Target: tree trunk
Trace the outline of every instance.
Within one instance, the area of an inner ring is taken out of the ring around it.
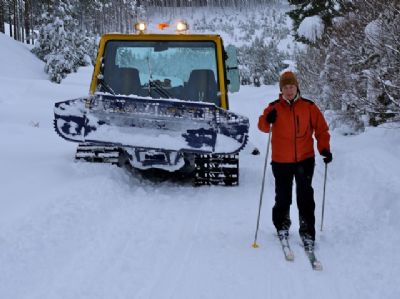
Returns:
[[[120,26],[119,31],[122,33],[124,33],[123,26],[123,14],[122,16],[123,5],[122,0],[120,0],[119,3],[119,12],[118,10],[119,16],[119,28]]]
[[[16,40],[18,40],[17,22],[17,0],[13,0],[13,16],[14,38]]]
[[[19,27],[18,29],[20,33],[20,41],[24,43],[25,42],[24,25],[24,8],[21,0],[19,0],[19,19],[18,17],[19,23]]]
[[[31,5],[30,1],[32,0],[25,0],[25,4],[24,19],[25,30],[26,40],[29,45],[30,43],[30,26],[31,28],[30,19]]]
[[[35,2],[31,2],[30,11],[30,16],[29,14],[30,22],[30,35],[32,43],[32,45],[34,45],[34,41],[35,35],[34,30],[33,28],[35,27],[34,14],[35,16],[34,9]]]
[[[11,3],[10,1],[8,5],[8,9],[9,25],[9,33],[10,37],[13,37],[12,26],[12,14]]]
[[[4,20],[5,22],[4,15],[5,11],[4,6],[4,1],[2,0],[0,0],[0,32],[5,33]]]

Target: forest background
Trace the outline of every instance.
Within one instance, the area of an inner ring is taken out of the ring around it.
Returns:
[[[301,84],[302,94],[316,101],[329,118],[331,127],[340,129],[345,135],[363,132],[366,126],[376,126],[400,120],[400,2],[395,0],[328,0],[324,1],[274,0],[152,0],[147,1],[131,0],[0,0],[0,31],[30,46],[35,54],[46,63],[45,69],[51,80],[57,83],[80,67],[94,63],[99,37],[106,32],[134,33],[134,24],[140,20],[148,21],[156,16],[165,16],[170,20],[182,14],[190,17],[190,30],[195,33],[211,32],[231,37],[228,41],[238,48],[241,79],[243,85],[252,84],[256,86],[276,83],[281,71],[291,66],[297,71]]]

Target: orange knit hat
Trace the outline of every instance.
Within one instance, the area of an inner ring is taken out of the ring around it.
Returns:
[[[286,71],[280,76],[279,85],[281,91],[284,85],[295,85],[299,90],[299,86],[298,81],[295,74],[291,71]]]

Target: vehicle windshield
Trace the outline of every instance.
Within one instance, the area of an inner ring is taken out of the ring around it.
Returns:
[[[147,96],[154,98],[169,98],[193,101],[200,101],[214,103],[219,106],[220,102],[215,43],[208,41],[108,41],[106,45],[103,61],[102,74],[98,90],[117,94]]]

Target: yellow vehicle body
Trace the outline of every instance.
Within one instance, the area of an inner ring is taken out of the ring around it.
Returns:
[[[57,133],[66,140],[79,143],[75,159],[91,162],[114,163],[122,166],[128,164],[143,171],[156,169],[171,172],[180,171],[192,176],[195,185],[221,184],[226,185],[237,185],[239,181],[239,151],[243,149],[248,139],[249,119],[229,110],[228,93],[239,91],[239,78],[237,64],[236,49],[232,46],[224,47],[220,35],[191,34],[141,34],[106,34],[101,37],[89,92],[89,96],[56,103],[54,111],[54,126]]]

